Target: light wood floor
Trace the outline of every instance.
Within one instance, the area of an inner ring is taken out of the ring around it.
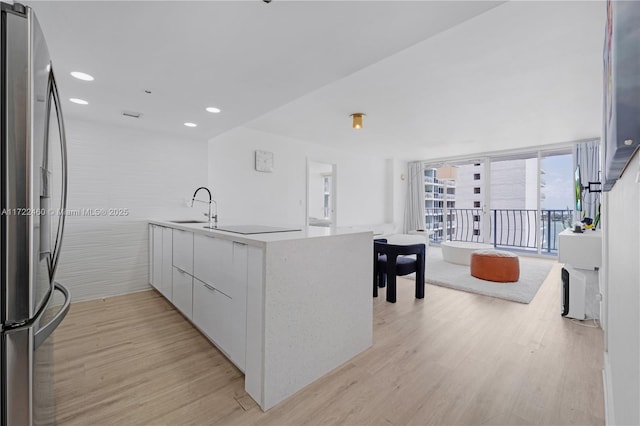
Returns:
[[[560,317],[560,265],[556,264],[531,304],[525,305],[429,285],[424,301],[413,299],[413,282],[402,279],[398,284],[398,303],[385,303],[384,294],[374,301],[374,346],[264,414],[244,391],[243,375],[155,291],[75,304],[55,336],[57,410],[59,425],[212,424],[250,425],[257,424],[286,425],[320,424],[375,425],[415,424],[604,425],[602,378],[603,331],[582,326]]]

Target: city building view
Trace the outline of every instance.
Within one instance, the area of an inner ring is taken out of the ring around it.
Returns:
[[[524,156],[520,158],[492,159],[455,164],[455,176],[438,177],[439,168],[426,163],[424,174],[425,200],[425,226],[431,233],[431,241],[436,244],[444,240],[482,242],[500,246],[552,254],[557,253],[557,235],[567,227],[571,226],[574,214],[573,181],[573,158],[570,152],[541,156]]]

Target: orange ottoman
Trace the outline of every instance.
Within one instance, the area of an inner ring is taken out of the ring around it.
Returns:
[[[515,282],[519,280],[519,257],[513,253],[505,251],[489,250],[479,250],[471,254],[471,261],[470,265],[471,275],[477,278],[489,281],[498,282]]]

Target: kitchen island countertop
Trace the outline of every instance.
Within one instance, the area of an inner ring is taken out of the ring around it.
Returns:
[[[274,232],[254,234],[244,234],[224,231],[220,229],[212,229],[206,228],[207,222],[197,223],[178,223],[168,220],[150,219],[149,223],[192,232],[202,235],[215,236],[219,238],[230,240],[258,247],[264,247],[267,243],[281,241],[333,236],[354,234],[361,233],[371,233],[371,231],[353,228],[338,228],[306,226],[292,228],[300,228],[300,231],[292,231]]]

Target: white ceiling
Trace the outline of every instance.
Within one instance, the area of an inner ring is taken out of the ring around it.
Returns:
[[[601,127],[602,57],[605,4],[599,1],[538,2],[430,1],[295,1],[275,0],[270,4],[252,0],[176,2],[29,1],[36,11],[48,41],[63,97],[80,97],[91,103],[84,107],[67,102],[64,106],[68,116],[207,140],[239,126],[348,150],[405,159],[428,159],[566,142],[599,136]],[[366,112],[364,130],[351,130],[349,113]],[[69,77],[71,70],[87,71],[97,79],[88,84]],[[122,110],[143,112],[141,120],[121,116]],[[218,106],[224,111],[216,116],[204,111],[205,106]],[[199,123],[195,130],[182,126],[186,120]]]
[[[113,1],[25,1],[35,10],[47,39],[63,98],[77,97],[89,101],[88,107],[65,102],[64,113],[72,117],[163,132],[191,138],[208,139],[266,114],[281,106],[285,107],[252,123],[253,127],[317,142],[339,142],[341,129],[349,126],[347,114],[360,109],[371,114],[367,126],[384,126],[380,115],[391,111],[380,110],[380,101],[388,98],[393,88],[387,75],[379,79],[369,73],[370,88],[361,85],[350,90],[331,89],[331,84],[352,74],[496,6],[502,2],[372,1],[274,1],[268,5],[259,0],[236,1],[117,2]],[[75,80],[68,74],[74,70],[86,72],[96,77],[91,83]],[[316,106],[314,97],[295,99],[326,86],[323,99]],[[122,117],[122,110],[144,113],[141,119]],[[206,106],[220,107],[223,113],[214,115],[203,111]],[[310,133],[305,111],[316,113]],[[399,104],[405,90],[399,87],[393,104]],[[188,120],[199,126],[193,130],[183,126]],[[395,126],[389,126],[380,135],[388,135]],[[401,68],[398,75],[397,82],[403,77]],[[302,115],[304,119],[289,126]],[[391,114],[386,121],[398,119]],[[375,127],[363,134],[371,134]]]
[[[602,125],[602,54],[606,6],[604,2],[522,2],[506,3],[470,20],[253,120],[246,127],[358,152],[369,152],[408,160],[443,158],[561,143],[599,137]],[[363,130],[351,130],[349,115],[354,112],[366,112]]]

